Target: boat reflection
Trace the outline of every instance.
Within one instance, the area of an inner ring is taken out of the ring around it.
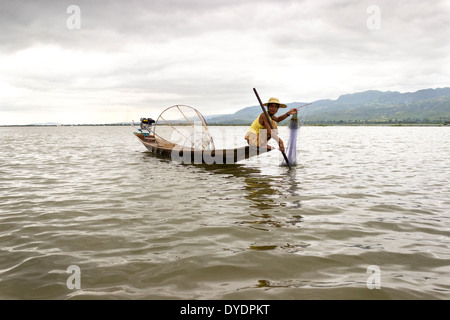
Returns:
[[[252,202],[251,208],[255,208],[259,210],[265,210],[283,207],[285,205],[279,200],[282,198],[282,194],[279,189],[276,177],[266,176],[262,175],[260,169],[247,166],[243,164],[223,165],[205,165],[196,165],[197,168],[200,168],[208,172],[212,172],[216,174],[227,175],[231,175],[244,181],[244,197]]]
[[[289,170],[286,175],[277,175],[271,176],[263,175],[260,169],[243,164],[223,165],[196,165],[195,166],[207,172],[213,172],[214,174],[229,175],[241,179],[244,183],[243,185],[244,197],[252,202],[249,208],[254,210],[245,209],[249,215],[257,219],[247,219],[240,222],[256,229],[267,231],[271,228],[279,228],[287,224],[294,225],[302,221],[301,210],[300,192],[301,188],[296,176],[296,169]]]

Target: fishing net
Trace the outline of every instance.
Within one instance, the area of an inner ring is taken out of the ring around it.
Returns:
[[[289,139],[288,144],[286,148],[286,155],[290,165],[293,166],[297,165],[297,142],[298,132],[300,125],[300,123],[297,114],[294,114],[290,120],[288,125],[289,131]],[[283,160],[282,164],[283,166],[287,165],[285,160]]]
[[[164,147],[185,149],[185,148],[201,150],[208,150],[215,149],[213,138],[209,132],[206,122],[204,118],[199,111],[189,106],[181,105],[175,105],[164,110],[160,115],[155,123],[153,131],[158,145]]]
[[[286,156],[288,160],[290,165],[293,166],[297,165],[297,147],[298,135],[301,125],[300,120],[297,113],[292,116],[289,122],[288,126],[289,132],[289,139],[288,144],[286,148]],[[300,107],[299,108],[306,106],[303,110],[301,117],[302,119],[306,118],[306,115],[308,108],[307,106],[311,104],[307,104]],[[284,159],[281,166],[285,166],[287,165]]]

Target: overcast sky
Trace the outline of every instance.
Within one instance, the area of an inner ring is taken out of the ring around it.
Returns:
[[[0,125],[46,122],[75,123],[108,123],[136,120],[143,116],[156,118],[165,108],[177,104],[191,105],[205,115],[232,113],[245,107],[258,104],[251,88],[256,87],[263,101],[274,95],[282,102],[308,102],[320,99],[337,99],[339,95],[369,90],[412,92],[420,89],[450,86],[450,0],[324,0],[320,1],[207,0],[170,0],[52,1],[0,0]]]

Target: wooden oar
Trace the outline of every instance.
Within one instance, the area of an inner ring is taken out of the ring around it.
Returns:
[[[255,88],[253,88],[253,90],[259,102],[261,107],[272,130],[274,130],[273,126],[271,122],[271,118],[269,117],[267,112],[263,105],[263,104]],[[285,153],[285,152],[280,149],[285,161],[289,168],[291,168],[289,161]],[[280,146],[279,137],[277,143],[278,141],[279,148]],[[277,135],[276,132],[275,135]]]

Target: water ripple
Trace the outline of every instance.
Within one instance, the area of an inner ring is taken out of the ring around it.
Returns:
[[[449,199],[450,161],[442,152],[448,149],[450,131],[446,128],[335,127],[302,127],[299,134],[298,165],[292,170],[279,166],[282,157],[276,151],[235,165],[180,165],[148,153],[127,127],[29,127],[25,128],[0,128],[0,177],[0,298],[5,299],[448,299],[450,295],[449,269],[450,261]],[[82,289],[72,290],[67,287],[67,268],[72,265],[80,266]],[[375,264],[381,269],[381,290],[369,290],[367,267]],[[226,127],[239,138],[245,127]],[[287,134],[287,128],[281,127],[280,134]]]

